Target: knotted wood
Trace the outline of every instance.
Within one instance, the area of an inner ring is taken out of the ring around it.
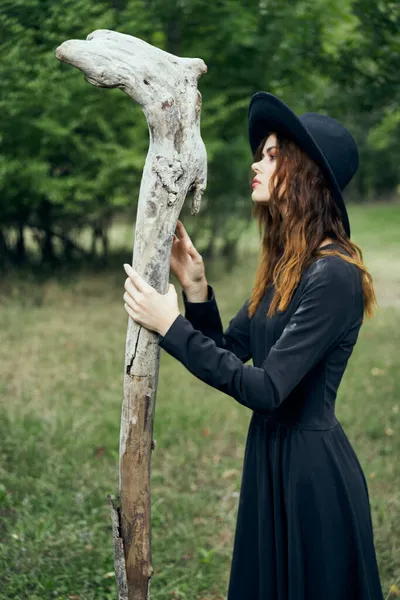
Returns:
[[[208,69],[200,58],[181,58],[159,49],[135,37],[108,30],[98,30],[88,35],[87,40],[68,40],[56,49],[56,58],[82,71],[86,80],[97,87],[119,88],[141,105],[149,128],[150,143],[141,182],[136,222],[132,263],[134,269],[160,293],[166,294],[169,281],[170,255],[173,236],[183,203],[189,190],[193,190],[191,213],[195,214],[199,211],[207,177],[207,160],[205,147],[200,132],[201,95],[197,88],[198,79]],[[158,334],[146,330],[128,317],[120,437],[119,490],[119,506],[109,498],[112,518],[114,543],[114,560],[119,600],[149,600],[152,574],[150,493],[151,452],[154,448],[153,427],[159,367],[160,346]]]

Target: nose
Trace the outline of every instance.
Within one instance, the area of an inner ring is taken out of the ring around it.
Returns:
[[[260,172],[260,170],[257,162],[256,162],[251,165],[251,169],[256,173]]]

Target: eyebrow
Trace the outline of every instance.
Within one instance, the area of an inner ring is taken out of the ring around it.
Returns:
[[[267,148],[265,152],[267,152],[273,149],[274,148],[278,148],[278,146],[274,145],[275,146],[271,146]],[[264,150],[262,150],[262,154],[264,154]]]

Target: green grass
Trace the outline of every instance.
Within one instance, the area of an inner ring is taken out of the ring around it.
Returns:
[[[131,260],[132,248],[128,246],[107,269],[70,271],[66,268],[40,280],[25,272],[7,274],[0,284],[0,440],[0,600],[116,599],[111,522],[106,495],[118,493],[118,448],[127,316],[123,308],[124,262]],[[154,576],[151,585],[152,599],[222,600],[226,597],[246,435],[251,412],[229,397],[203,384],[167,353],[162,353],[154,430],[157,446],[152,459],[152,543]],[[375,282],[379,306],[374,319],[365,321],[339,390],[335,411],[360,460],[369,484],[376,549],[385,598],[396,597],[389,587],[400,584],[400,428],[400,374],[398,357],[400,344],[399,255],[400,205],[350,207],[353,240],[361,246]],[[258,237],[253,225],[242,241],[242,261],[228,274],[218,276],[219,265],[207,266],[208,279],[214,287],[225,327],[253,285]],[[118,225],[112,239],[118,239]]]

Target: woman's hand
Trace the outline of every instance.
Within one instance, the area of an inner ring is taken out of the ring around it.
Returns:
[[[190,288],[199,284],[205,281],[205,270],[202,257],[194,246],[181,221],[177,220],[176,231],[179,237],[175,233],[173,239],[170,260],[170,268],[171,272],[178,280],[184,289]]]
[[[128,276],[124,285],[126,291],[123,296],[125,302],[124,307],[129,316],[136,322],[150,331],[154,331],[164,336],[167,331],[180,313],[177,293],[173,284],[169,284],[167,293],[163,295],[159,293],[151,286],[128,264],[124,264],[124,269]]]

